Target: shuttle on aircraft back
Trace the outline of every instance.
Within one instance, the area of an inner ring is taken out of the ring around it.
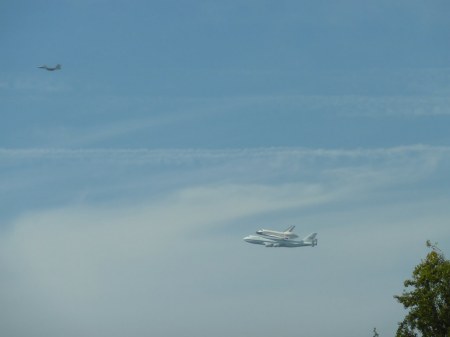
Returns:
[[[295,226],[291,226],[282,232],[278,231],[262,229],[256,231],[256,235],[257,234],[265,237],[272,238],[293,239],[298,237],[299,236],[292,232],[294,231]]]

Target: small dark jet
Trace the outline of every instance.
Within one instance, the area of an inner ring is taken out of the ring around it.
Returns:
[[[58,64],[54,67],[50,67],[46,65],[39,66],[38,68],[44,69],[48,71],[52,71],[59,70],[61,69],[61,65],[59,64]]]

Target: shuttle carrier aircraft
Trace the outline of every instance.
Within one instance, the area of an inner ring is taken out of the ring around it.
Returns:
[[[287,230],[283,232],[261,229],[255,233],[259,235],[252,235],[246,236],[243,240],[249,243],[263,245],[266,247],[287,247],[291,248],[298,247],[309,246],[313,247],[317,245],[317,233],[313,233],[307,236],[301,240],[295,240],[293,239],[299,237],[292,232],[295,226],[290,226]]]

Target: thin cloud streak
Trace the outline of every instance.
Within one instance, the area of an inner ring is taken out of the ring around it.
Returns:
[[[446,155],[450,153],[450,147],[444,146],[433,146],[418,144],[416,145],[369,149],[365,148],[347,149],[319,149],[297,148],[293,147],[285,148],[274,147],[266,148],[230,149],[209,150],[203,149],[68,149],[48,148],[22,149],[0,148],[0,160],[4,161],[13,160],[40,159],[64,159],[97,158],[101,160],[107,158],[120,161],[122,159],[135,159],[139,161],[155,161],[159,162],[167,160],[168,162],[187,161],[198,159],[204,159],[208,160],[234,158],[247,158],[251,157],[258,158],[277,156],[296,157],[352,158],[377,157],[386,157],[421,154],[437,154]]]

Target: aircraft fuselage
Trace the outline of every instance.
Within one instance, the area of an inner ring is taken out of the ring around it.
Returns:
[[[264,236],[250,235],[243,238],[243,240],[249,243],[263,245],[267,247],[285,247],[290,248],[308,246],[314,247],[317,243],[317,239],[315,239],[315,235],[311,240],[292,240],[284,238],[280,238],[270,237]]]

